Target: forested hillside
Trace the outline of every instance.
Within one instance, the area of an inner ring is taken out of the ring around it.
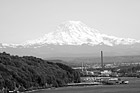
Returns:
[[[68,83],[73,82],[80,82],[80,78],[79,73],[72,69],[72,68],[61,63],[55,63],[38,58],[30,56],[22,56],[24,57],[15,56],[8,54],[4,52],[2,53],[0,53],[0,89],[2,89],[4,87],[9,89],[10,90],[14,90],[16,86],[17,87],[21,86],[24,87],[26,89],[28,89],[36,87],[44,87],[48,86],[53,87],[58,87],[63,86]]]

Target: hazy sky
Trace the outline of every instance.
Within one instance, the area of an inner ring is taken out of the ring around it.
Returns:
[[[140,40],[140,0],[0,0],[0,43],[20,43],[40,37],[47,33],[56,29],[57,28],[55,27],[64,21],[74,20],[72,21],[80,21],[88,25],[89,26],[99,30],[99,32],[120,37],[127,37],[131,38],[138,39]]]

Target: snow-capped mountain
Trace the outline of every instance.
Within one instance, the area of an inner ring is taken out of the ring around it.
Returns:
[[[71,53],[72,55],[77,53],[78,54],[91,54],[96,51],[96,52],[102,50],[109,52],[113,52],[113,53],[117,51],[118,55],[119,53],[118,53],[119,49],[120,51],[125,53],[129,53],[128,50],[130,51],[131,49],[134,53],[132,54],[137,54],[135,51],[139,52],[138,51],[138,47],[140,43],[140,40],[138,40],[127,38],[121,38],[100,33],[96,29],[88,27],[87,25],[79,21],[67,21],[62,23],[57,27],[56,31],[48,33],[42,37],[39,38],[35,40],[31,40],[24,42],[26,43],[18,44],[0,44],[0,51],[7,51],[11,52],[11,50],[14,54],[17,53],[13,51],[18,51],[18,55],[20,52],[21,56],[23,54],[36,54],[41,53],[41,55],[45,55],[47,51],[48,55],[64,54]]]
[[[126,38],[119,38],[114,36],[110,36],[103,34],[99,33],[96,29],[91,28],[79,21],[66,21],[68,22],[64,22],[58,26],[55,32],[53,32],[49,33],[44,36],[40,38],[35,40],[28,41],[22,45],[25,45],[23,46],[40,45],[48,44],[61,45],[81,45],[85,44],[93,46],[104,44],[110,46],[118,45],[122,44],[123,45],[127,45],[136,43],[140,43],[140,41],[134,39]]]

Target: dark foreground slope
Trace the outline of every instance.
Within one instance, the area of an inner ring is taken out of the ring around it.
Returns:
[[[8,54],[4,52],[5,53],[0,53],[0,89],[2,89],[4,87],[9,89],[10,90],[14,90],[15,86],[20,87],[18,86],[22,86],[27,89],[35,87],[45,87],[46,85],[48,86],[59,87],[64,85],[70,82],[79,82],[80,79],[79,74],[79,73],[72,69],[72,68],[60,63],[53,63],[49,61],[42,60],[42,59],[30,56],[22,56],[24,57],[15,56]]]

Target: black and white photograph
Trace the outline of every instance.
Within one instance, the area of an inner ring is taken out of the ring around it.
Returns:
[[[0,0],[0,93],[140,93],[140,0]]]

